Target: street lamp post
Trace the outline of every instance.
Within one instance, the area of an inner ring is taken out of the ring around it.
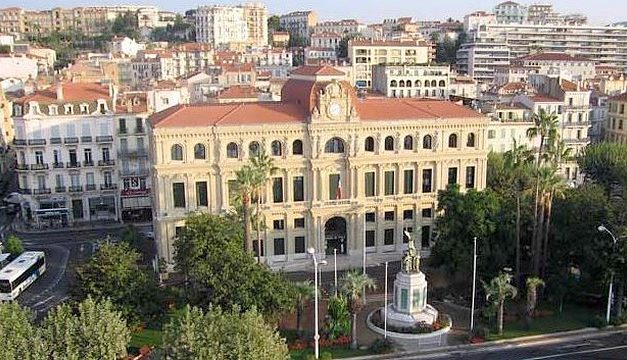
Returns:
[[[471,305],[470,328],[471,333],[474,327],[474,312],[475,308],[476,286],[476,280],[477,258],[477,239],[475,236],[473,239],[473,269],[472,292]]]
[[[337,296],[338,291],[338,287],[337,268],[337,250],[338,249],[334,248],[334,288],[335,296]]]
[[[387,323],[388,293],[388,263],[386,260],[385,265],[385,281],[384,279],[385,287],[385,293],[384,298],[385,302],[384,307],[384,338],[387,339]]]
[[[610,281],[609,286],[607,306],[606,315],[606,323],[609,324],[610,320],[611,306],[613,294],[613,287],[614,273],[612,269],[610,269]],[[607,232],[612,238],[614,246],[617,242],[618,241],[614,234],[608,229],[603,225],[601,225],[596,229],[600,232]]]
[[[315,249],[312,247],[307,249],[307,251],[312,257],[314,268],[314,299],[315,307],[314,311],[315,315],[315,322],[314,326],[315,330],[314,337],[315,346],[314,350],[315,354],[315,359],[319,359],[319,317],[318,300],[319,296],[318,291],[318,262],[315,255]],[[319,265],[326,265],[326,260],[321,260]]]

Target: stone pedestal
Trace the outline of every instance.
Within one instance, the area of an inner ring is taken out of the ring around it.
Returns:
[[[393,302],[388,309],[388,324],[399,327],[411,327],[418,323],[432,324],[437,320],[438,314],[437,310],[431,306],[427,304],[427,283],[424,273],[420,272],[412,273],[407,273],[402,271],[397,274],[394,286],[394,298]]]

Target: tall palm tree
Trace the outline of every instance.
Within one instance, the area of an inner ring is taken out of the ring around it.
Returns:
[[[257,173],[250,165],[244,165],[243,167],[236,171],[235,191],[241,200],[243,212],[244,230],[244,250],[247,252],[252,249],[251,242],[251,199],[255,191],[258,177]]]
[[[503,332],[503,323],[504,307],[505,301],[509,298],[516,298],[518,289],[511,284],[512,276],[505,273],[503,273],[492,279],[489,283],[483,283],[486,294],[486,300],[491,302],[496,305],[498,314],[497,315],[497,327],[499,336],[501,336]]]
[[[535,311],[537,303],[537,292],[538,288],[545,285],[545,282],[541,278],[535,277],[529,277],[526,282],[527,297],[526,306],[526,310],[527,326],[529,327],[531,323],[531,319]]]
[[[308,281],[300,281],[294,283],[294,288],[296,296],[296,312],[297,332],[300,337],[302,334],[302,328],[301,323],[303,311],[305,306],[315,294],[315,290],[311,281],[307,280]]]
[[[363,291],[376,288],[376,284],[374,280],[366,274],[360,273],[354,270],[351,270],[346,273],[342,279],[340,288],[341,292],[347,296],[350,302],[349,307],[352,317],[352,334],[351,349],[357,349],[357,316],[363,306],[361,298]]]
[[[263,246],[260,238],[261,224],[261,219],[260,208],[261,198],[265,189],[269,178],[278,170],[274,165],[274,161],[264,152],[260,152],[250,158],[250,164],[252,168],[256,172],[255,187],[253,195],[256,200],[256,235],[258,247],[257,252],[257,256],[258,262],[261,262],[261,257]]]
[[[552,145],[558,136],[558,131],[559,119],[557,113],[548,113],[545,109],[540,109],[538,113],[533,115],[534,127],[527,129],[527,137],[532,140],[540,136],[540,141],[537,158],[536,169],[536,184],[535,191],[534,214],[534,220],[532,240],[532,256],[534,263],[539,260],[540,255],[536,250],[539,248],[537,243],[538,235],[542,228],[539,224],[539,207],[541,199],[539,185],[540,168],[542,163],[545,159],[544,152],[546,144]]]

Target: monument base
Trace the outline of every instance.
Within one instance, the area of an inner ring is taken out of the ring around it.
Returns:
[[[438,311],[430,305],[426,305],[422,311],[412,314],[400,313],[395,310],[393,305],[388,305],[387,316],[387,322],[388,326],[402,328],[407,328],[416,326],[420,324],[431,325],[438,319]],[[384,310],[382,307],[381,311],[382,315]]]

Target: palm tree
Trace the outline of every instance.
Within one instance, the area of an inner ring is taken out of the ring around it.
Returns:
[[[540,247],[536,243],[538,237],[538,233],[542,231],[539,225],[539,216],[538,216],[540,200],[539,178],[540,174],[539,170],[541,166],[542,161],[545,160],[544,151],[547,140],[549,145],[553,144],[558,135],[557,129],[559,124],[558,115],[555,113],[547,113],[544,109],[540,109],[538,113],[533,115],[534,127],[527,129],[527,137],[530,139],[534,139],[539,136],[540,138],[540,144],[538,150],[536,169],[536,184],[534,210],[534,222],[532,240],[532,258],[534,259],[534,263],[540,259],[541,254],[535,251]]]
[[[255,191],[258,177],[257,173],[250,165],[246,165],[236,171],[235,191],[241,200],[243,213],[244,229],[244,250],[247,252],[252,249],[251,242],[251,199]]]
[[[310,299],[314,296],[315,292],[313,285],[311,281],[307,280],[308,281],[300,281],[294,283],[294,288],[296,296],[296,313],[297,331],[299,338],[302,334],[301,320],[305,305],[309,302]]]
[[[537,303],[537,289],[540,287],[545,285],[545,282],[541,279],[537,277],[531,277],[527,279],[526,284],[527,295],[526,310],[527,326],[529,327],[531,323],[531,319],[535,311]]]
[[[343,278],[340,286],[341,292],[347,296],[350,302],[349,307],[352,317],[352,334],[351,349],[357,349],[357,316],[363,306],[361,297],[363,292],[367,290],[376,288],[376,284],[373,279],[366,274],[360,273],[354,270],[351,270],[346,273]]]
[[[267,184],[268,180],[278,169],[274,166],[274,161],[264,151],[255,155],[250,158],[250,164],[252,168],[256,172],[255,187],[253,194],[256,199],[256,235],[258,247],[257,252],[257,256],[258,262],[261,262],[261,257],[263,246],[260,238],[261,222],[260,205],[262,196]]]
[[[537,230],[534,229],[532,250],[533,256],[532,268],[534,274],[540,274],[543,257],[544,239],[544,230],[547,225],[547,216],[551,208],[550,203],[553,201],[551,196],[553,189],[559,187],[559,183],[564,181],[557,173],[557,167],[548,164],[541,167],[537,170],[537,181],[536,186],[538,190],[539,198],[537,209],[538,211],[536,222]]]
[[[497,308],[497,327],[499,336],[502,336],[503,330],[504,303],[509,298],[516,298],[518,289],[511,284],[512,276],[506,273],[502,273],[491,280],[489,284],[483,283],[486,294],[486,300],[492,302]]]

